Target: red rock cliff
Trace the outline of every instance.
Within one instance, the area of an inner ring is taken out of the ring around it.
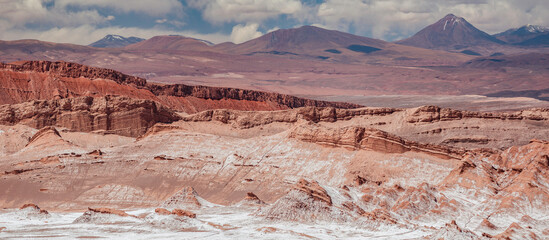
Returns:
[[[76,131],[81,131],[86,132],[97,131],[135,137],[142,135],[157,122],[170,123],[178,120],[181,118],[171,110],[154,101],[146,100],[139,100],[122,97],[106,96],[101,98],[83,97],[54,100],[43,100],[27,102],[19,104],[5,105],[0,106],[0,124],[6,125],[23,124],[39,129],[48,126],[53,126],[64,127]]]

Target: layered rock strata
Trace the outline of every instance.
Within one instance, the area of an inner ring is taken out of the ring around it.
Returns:
[[[125,136],[137,137],[143,134],[156,123],[170,123],[181,119],[178,115],[171,110],[163,106],[156,102],[148,100],[138,100],[125,97],[106,96],[100,98],[84,97],[54,100],[44,100],[34,101],[11,105],[4,105],[0,106],[0,124],[5,125],[23,124],[38,129],[48,126],[54,126],[67,128],[74,131],[89,132],[99,131],[99,132],[119,134]]]
[[[128,75],[109,69],[97,68],[69,62],[29,61],[24,61],[7,64],[0,64],[0,103],[20,103],[26,101],[40,99],[44,100],[85,96],[101,97],[107,95],[120,95],[134,98],[154,100],[174,109],[190,113],[211,109],[217,109],[222,108],[244,110],[276,110],[308,106],[346,108],[357,108],[361,105],[311,100],[282,94],[240,89],[183,85],[185,84],[163,85],[147,83],[146,79]]]
[[[334,128],[324,127],[314,124],[308,123],[298,125],[290,132],[289,137],[297,139],[302,141],[345,148],[371,150],[386,153],[403,153],[409,151],[421,152],[445,158],[451,158],[460,159],[466,153],[465,149],[449,147],[440,145],[420,143],[403,139],[395,135],[376,129],[353,126],[341,128]]]

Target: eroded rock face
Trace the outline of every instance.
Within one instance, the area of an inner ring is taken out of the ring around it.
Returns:
[[[262,112],[246,112],[223,109],[209,110],[183,117],[183,121],[202,122],[216,121],[231,125],[237,128],[249,128],[277,122],[286,123],[294,123],[301,119],[314,122],[333,122],[345,120],[349,120],[357,116],[383,116],[391,114],[402,110],[391,108],[373,108],[351,109],[340,109],[332,107],[305,107],[296,109],[278,111]]]
[[[245,203],[258,204],[265,204],[265,202],[263,201],[256,195],[252,192],[248,192],[243,200]]]
[[[196,214],[192,212],[186,210],[180,209],[175,209],[171,211],[168,210],[164,208],[156,208],[155,211],[155,213],[162,215],[167,215],[174,214],[172,215],[187,217],[192,218],[196,218]]]
[[[25,219],[36,219],[43,220],[51,217],[51,216],[47,210],[42,209],[37,205],[32,203],[29,203],[22,205],[17,212],[18,217],[22,217]]]
[[[446,108],[442,108],[435,106],[424,106],[418,108],[406,118],[406,121],[410,123],[421,122],[449,121],[470,118],[498,119],[507,120],[529,120],[544,121],[549,120],[549,109],[532,109],[511,113],[495,112],[479,112],[463,111]]]
[[[329,222],[346,222],[350,221],[354,218],[353,214],[347,211],[342,205],[334,206],[331,197],[326,190],[315,181],[308,181],[304,179],[300,179],[289,191],[289,192],[271,205],[260,208],[256,214],[271,220],[278,220],[304,222],[331,221]]]
[[[45,137],[47,137],[47,135],[51,135],[54,137],[61,138],[60,134],[59,133],[55,127],[51,126],[48,126],[41,129],[35,134],[32,136],[27,145],[30,145],[37,141],[39,139]]]
[[[97,213],[108,214],[112,214],[117,215],[123,217],[132,216],[124,212],[125,211],[109,208],[88,208],[89,211]]]
[[[377,151],[387,153],[403,153],[409,151],[416,151],[451,158],[460,158],[466,151],[463,149],[431,144],[426,144],[405,140],[399,137],[377,129],[351,126],[342,128],[335,128],[323,127],[319,125],[311,123],[307,123],[296,126],[289,135],[290,138],[294,138],[302,141],[311,142],[333,146],[355,149],[364,149]]]
[[[107,96],[101,98],[83,97],[66,99],[33,101],[19,104],[0,106],[0,124],[8,125],[21,124],[27,125],[34,128],[42,128],[48,126],[53,126],[64,127],[76,131],[88,132],[97,131],[108,133],[113,133],[126,136],[136,137],[143,134],[157,122],[168,123],[179,120],[181,118],[171,110],[153,101],[147,100],[137,100],[124,97]]]
[[[120,84],[132,84],[136,86],[145,86],[146,80],[138,77],[127,75],[117,71],[109,69],[92,67],[76,63],[60,61],[53,62],[49,61],[23,61],[10,64],[0,63],[0,69],[7,69],[18,72],[30,71],[35,72],[48,73],[64,77],[77,78],[82,77],[92,79],[110,79],[115,81]]]
[[[293,189],[295,189],[304,193],[310,196],[313,200],[318,201],[324,202],[329,205],[331,206],[332,204],[332,200],[325,189],[323,188],[315,181],[310,182],[304,179],[300,179],[296,185],[294,185]]]
[[[362,106],[356,104],[337,102],[330,102],[307,99],[292,96],[283,94],[240,89],[199,86],[192,86],[180,84],[166,85],[161,85],[149,84],[147,87],[151,92],[158,96],[163,95],[179,97],[194,97],[202,99],[220,100],[224,99],[228,99],[246,101],[250,101],[267,102],[290,108],[296,108],[308,106],[313,107],[324,107],[347,108],[357,108]]]
[[[35,204],[29,203],[27,204],[25,204],[20,207],[20,210],[27,209],[32,209],[40,214],[49,214],[48,211],[42,209]]]
[[[177,208],[200,208],[202,205],[198,199],[198,195],[194,188],[190,187],[186,187],[181,190],[163,202],[162,207],[174,209]]]
[[[102,97],[108,95],[118,95],[141,99],[153,100],[176,110],[191,113],[212,109],[232,109],[252,111],[268,111],[309,106],[347,108],[361,107],[355,104],[320,101],[301,98],[282,94],[239,89],[201,86],[192,86],[180,84],[172,85],[160,85],[147,83],[145,79],[128,75],[109,69],[97,68],[69,62],[23,61],[10,64],[0,64],[0,104],[11,104],[34,100],[44,100],[70,98],[82,96]]]
[[[74,220],[73,223],[93,223],[97,224],[114,223],[123,221],[127,221],[133,218],[136,219],[136,217],[125,212],[124,211],[110,208],[88,208],[88,211],[84,212],[83,215]]]

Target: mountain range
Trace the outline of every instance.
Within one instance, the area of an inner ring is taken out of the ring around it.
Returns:
[[[520,92],[548,88],[546,77],[547,68],[542,64],[549,53],[549,48],[535,44],[543,41],[544,34],[542,27],[530,27],[541,35],[518,43],[532,42],[532,46],[507,43],[474,27],[463,18],[451,14],[422,30],[411,38],[393,43],[313,26],[307,26],[291,29],[281,29],[240,44],[229,43],[213,44],[203,40],[179,36],[158,36],[122,47],[106,48],[44,42],[35,40],[0,41],[0,59],[5,63],[23,60],[63,60],[98,67],[106,67],[158,82],[240,88],[316,97],[323,100],[330,96],[341,96],[345,102],[352,95],[381,95],[386,94],[429,95],[434,93],[446,95],[491,94],[504,91]],[[518,29],[513,33],[508,31],[507,35],[531,34]],[[363,100],[354,99],[355,103],[365,104]]]
[[[217,51],[242,54],[270,54],[287,55],[306,54],[316,57],[324,58],[337,54],[350,51],[368,53],[379,51],[384,49],[388,43],[384,41],[355,35],[347,33],[310,26],[304,26],[299,28],[278,30],[266,34],[258,38],[239,44],[228,43],[214,44],[204,40],[175,35],[154,37],[145,42],[141,43],[144,39],[133,37],[126,38],[118,35],[108,35],[88,46],[107,48],[119,48],[128,46],[128,49],[174,50]],[[549,28],[532,25],[527,25],[491,35],[478,29],[463,18],[452,14],[448,14],[437,22],[424,28],[410,38],[397,41],[394,43],[429,49],[437,49],[457,52],[472,53],[466,48],[499,47],[504,48],[508,45],[527,47],[546,46],[549,32]]]
[[[549,28],[544,27],[540,26],[530,25],[526,25],[519,28],[515,28],[493,35],[495,37],[501,40],[511,44],[515,44],[524,45],[524,42],[537,37],[549,34]]]

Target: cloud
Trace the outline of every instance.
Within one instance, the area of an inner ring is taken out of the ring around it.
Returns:
[[[410,36],[424,27],[436,21],[449,13],[453,13],[466,19],[478,28],[489,33],[497,33],[512,27],[516,27],[527,24],[549,25],[549,4],[544,0],[451,0],[447,1],[429,0],[327,0],[311,9],[312,13],[304,16],[301,21],[308,21],[335,29],[345,31],[353,30],[357,34],[389,40],[394,40]]]
[[[160,16],[171,13],[182,13],[183,9],[183,5],[179,1],[175,0],[133,0],[129,1],[113,0],[55,0],[55,6],[58,7],[65,8],[70,6],[75,7],[87,8],[91,7],[108,8],[120,12],[128,13],[129,12],[143,13],[152,16]]]
[[[135,0],[130,3],[123,1],[113,1],[99,0],[91,1],[69,0],[0,0],[0,40],[37,39],[46,41],[72,43],[86,45],[103,37],[108,34],[115,34],[148,38],[157,35],[175,34],[204,39],[214,42],[222,42],[230,39],[228,34],[201,34],[191,30],[185,31],[179,31],[160,26],[146,29],[135,27],[111,26],[110,22],[117,18],[113,15],[102,15],[97,8],[110,8],[120,12],[140,12],[152,15],[174,13],[182,9],[181,3],[175,0]],[[174,17],[167,19],[161,18],[159,23],[165,23],[169,26],[181,27],[186,24]]]
[[[268,19],[277,17],[282,14],[291,15],[299,13],[302,9],[303,5],[299,0],[213,0],[209,1],[199,0],[188,0],[188,5],[194,8],[200,9],[203,13],[204,19],[212,23],[216,24],[228,22],[261,22]]]
[[[242,42],[258,36],[263,32],[267,32],[283,27],[305,25],[313,25],[391,41],[408,37],[449,13],[453,13],[466,19],[480,29],[489,33],[495,33],[526,24],[549,26],[549,5],[546,0],[449,0],[445,1],[433,0],[322,0],[187,0],[185,5],[179,0],[135,0],[131,1],[101,0],[0,0],[0,39],[8,40],[26,38],[87,44],[89,41],[107,33],[148,37],[152,34],[179,34],[202,38],[215,42],[229,40],[236,42]],[[205,29],[216,30],[226,34],[197,34]],[[134,23],[129,17],[144,16]],[[139,24],[147,25],[147,30],[134,26]],[[186,18],[197,22],[187,23]],[[190,29],[183,32],[179,29]],[[226,33],[232,30],[231,35]]]
[[[108,16],[102,16],[95,10],[85,10],[77,12],[69,12],[64,9],[58,8],[46,8],[41,0],[24,0],[18,1],[0,0],[0,22],[3,22],[1,30],[7,30],[11,28],[25,28],[30,25],[39,28],[45,28],[57,26],[76,26],[84,24],[97,24],[104,23],[112,19]]]
[[[209,34],[203,34],[192,31],[177,31],[165,29],[146,29],[131,27],[111,27],[97,28],[96,26],[88,25],[82,25],[77,27],[52,28],[44,31],[36,30],[16,30],[5,33],[2,33],[2,39],[7,40],[30,39],[39,39],[45,41],[65,43],[72,43],[76,44],[87,45],[102,38],[108,34],[116,34],[128,37],[131,36],[139,37],[147,39],[159,35],[179,35],[207,40],[215,43],[219,43],[228,41],[231,38],[227,35],[217,33]]]
[[[261,36],[263,35],[262,33],[258,31],[259,24],[253,23],[244,25],[240,24],[233,27],[232,32],[230,36],[231,41],[238,44]]]

